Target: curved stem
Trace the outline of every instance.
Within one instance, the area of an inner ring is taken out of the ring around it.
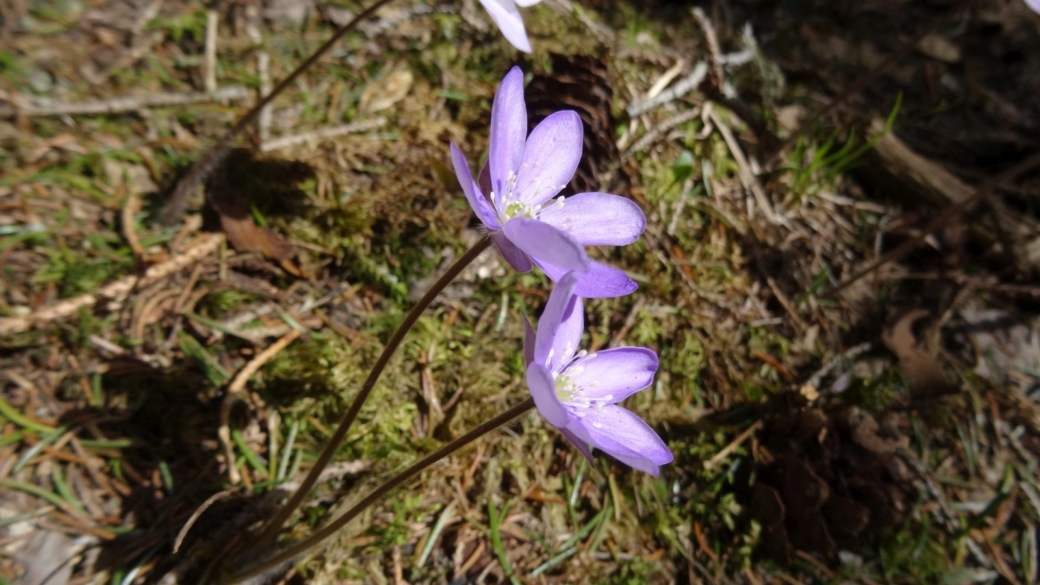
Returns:
[[[363,404],[371,392],[393,354],[405,336],[424,311],[447,285],[468,265],[490,246],[490,238],[484,238],[462,256],[440,277],[411,310],[390,339],[377,360],[364,384],[313,466],[297,490],[269,523],[249,550],[255,550],[273,539],[285,521],[302,502],[314,486],[321,472],[329,463],[358,415]]]
[[[234,576],[227,585],[231,585],[256,576],[294,558],[339,530],[368,507],[411,478],[480,437],[505,424],[534,407],[534,400],[529,398],[453,441],[439,450],[416,463],[389,480],[371,493],[344,514],[304,540],[244,573]]]
[[[357,27],[359,23],[373,14],[380,8],[393,0],[378,0],[341,28],[288,76],[283,80],[237,122],[233,128],[229,131],[191,167],[188,173],[178,182],[160,215],[159,222],[165,225],[173,224],[180,215],[188,195],[223,159],[230,149],[231,142],[243,129],[254,121],[265,107],[323,55],[346,34]]]

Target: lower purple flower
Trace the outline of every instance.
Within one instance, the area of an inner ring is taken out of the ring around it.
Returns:
[[[591,446],[636,469],[658,476],[659,466],[672,462],[673,456],[667,446],[643,420],[617,403],[651,385],[659,364],[655,353],[645,348],[623,347],[591,353],[577,350],[584,327],[582,299],[573,294],[578,278],[574,273],[568,273],[560,278],[550,296],[536,334],[527,323],[525,356],[529,389],[540,414],[560,431],[591,461]]]

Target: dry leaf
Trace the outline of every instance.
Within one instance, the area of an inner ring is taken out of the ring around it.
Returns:
[[[152,179],[151,175],[146,167],[142,165],[119,162],[105,158],[103,167],[109,186],[126,185],[130,194],[137,195],[156,192],[159,188]]]
[[[207,199],[219,216],[222,228],[231,243],[237,250],[258,252],[274,260],[286,260],[293,256],[295,247],[270,230],[257,225],[254,220],[243,197],[236,193],[226,192],[220,196],[210,195]]]
[[[887,436],[881,433],[881,429],[876,419],[871,415],[853,406],[845,415],[854,441],[858,444],[874,454],[881,455],[892,454],[909,446],[909,438],[901,435],[893,436]]]
[[[285,261],[295,255],[295,247],[270,229],[257,225],[251,212],[251,204],[275,197],[285,199],[295,197],[296,183],[307,176],[307,172],[294,163],[275,159],[261,160],[254,158],[254,154],[244,150],[233,150],[222,165],[220,171],[214,174],[206,184],[206,200],[213,209],[219,215],[221,226],[233,246],[240,251],[258,252],[271,259],[282,261],[283,267],[292,272]]]
[[[412,72],[407,69],[399,69],[390,73],[381,79],[367,86],[360,99],[359,110],[362,114],[368,115],[389,108],[406,97],[412,86],[414,78]]]
[[[882,338],[883,343],[898,358],[900,367],[904,375],[910,382],[915,392],[928,391],[932,394],[938,388],[948,387],[949,383],[942,369],[933,356],[928,353],[914,335],[912,327],[915,322],[929,314],[926,309],[916,309],[905,314],[893,325],[884,331]]]
[[[962,57],[959,47],[939,35],[932,33],[921,39],[917,46],[918,50],[925,55],[942,62],[949,63],[956,63],[960,61]]]

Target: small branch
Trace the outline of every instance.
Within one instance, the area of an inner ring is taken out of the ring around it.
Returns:
[[[217,88],[216,69],[216,53],[218,34],[218,14],[216,10],[210,9],[206,12],[207,20],[205,42],[205,48],[203,65],[204,69],[204,87],[207,93],[211,93],[215,92]]]
[[[914,248],[956,215],[968,210],[991,194],[999,187],[1016,179],[1021,175],[1040,165],[1040,152],[1008,169],[976,190],[970,197],[948,207],[944,212],[937,216],[923,229],[916,235],[897,247],[853,274],[844,281],[832,288],[822,295],[828,297],[835,295],[863,277],[873,272],[881,266],[902,256]]]
[[[840,354],[824,365],[810,376],[803,386],[809,386],[818,391],[824,377],[828,375],[838,367],[846,367],[852,364],[853,361],[868,351],[872,350],[874,346],[874,342],[865,342],[852,347]]]
[[[257,63],[257,74],[259,78],[259,91],[262,96],[270,93],[272,88],[270,74],[270,54],[262,48],[263,38],[259,27],[261,19],[258,6],[254,4],[247,4],[246,9],[246,33],[252,43],[258,48],[256,57]],[[270,130],[272,123],[272,106],[268,104],[261,109],[257,124],[257,130],[261,144],[270,140]]]
[[[237,492],[237,488],[230,488],[212,495],[191,515],[176,537],[172,549],[173,554],[177,554],[186,536],[199,517],[210,507],[214,504],[232,495]]]
[[[806,325],[797,312],[794,305],[779,287],[775,280],[772,276],[766,276],[767,283],[774,296],[785,310],[791,318],[798,331],[802,332],[806,329]]]
[[[223,103],[247,99],[252,95],[248,89],[238,86],[229,86],[213,92],[165,93],[117,97],[104,100],[68,103],[55,101],[45,98],[24,96],[0,92],[0,98],[10,102],[15,105],[0,106],[0,117],[11,117],[16,115],[33,116],[94,115],[111,114],[136,111],[147,108],[187,105],[210,102]]]
[[[222,232],[202,235],[194,246],[180,255],[150,267],[140,276],[130,276],[111,283],[92,293],[86,293],[61,302],[56,305],[41,309],[26,317],[0,318],[0,335],[29,331],[33,326],[39,326],[74,315],[79,309],[94,305],[101,301],[122,298],[136,288],[149,285],[201,260],[215,251],[226,238]]]
[[[260,90],[262,94],[266,94],[271,91],[270,70],[270,57],[267,52],[261,50],[257,56],[257,67],[260,80]],[[258,133],[262,144],[265,143],[270,139],[270,130],[272,123],[272,109],[269,103],[261,109],[258,122]]]
[[[620,158],[621,162],[627,161],[630,157],[646,149],[663,134],[680,125],[695,119],[700,116],[702,111],[700,107],[696,107],[682,112],[666,120],[647,132],[622,154]]]
[[[244,390],[248,381],[264,364],[272,359],[301,335],[301,331],[292,328],[288,333],[257,355],[236,374],[229,385],[219,410],[219,419],[218,436],[223,446],[228,463],[228,469],[229,481],[236,486],[241,480],[236,467],[234,453],[229,425],[230,412],[233,404],[235,395]]]
[[[141,244],[134,228],[134,214],[140,209],[140,201],[135,193],[131,191],[128,195],[121,211],[121,221],[123,233],[126,240],[131,249],[136,262],[140,262],[144,259],[145,251]]]
[[[725,82],[722,64],[723,59],[719,46],[715,29],[713,25],[700,7],[696,7],[691,10],[693,16],[701,28],[705,38],[712,64],[714,80],[717,88],[721,92]]]
[[[697,88],[708,75],[708,65],[702,61],[698,61],[695,65],[693,71],[674,85],[651,99],[634,102],[627,106],[626,111],[631,118],[636,117],[666,103],[676,100]]]
[[[727,124],[713,110],[709,115],[714,125],[723,137],[738,167],[738,175],[745,189],[751,192],[769,222],[775,224],[784,223],[783,218],[777,215],[773,209],[763,188],[752,171],[749,163],[734,135]]]
[[[303,144],[355,133],[365,132],[384,126],[387,122],[386,118],[378,117],[371,120],[365,120],[352,123],[279,138],[268,141],[262,144],[260,150],[264,152],[269,152]]]
[[[743,432],[732,442],[725,447],[709,460],[703,462],[703,469],[710,470],[716,465],[731,454],[756,431],[762,426],[763,422],[758,420]]]

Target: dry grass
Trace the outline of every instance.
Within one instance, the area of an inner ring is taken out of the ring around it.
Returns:
[[[874,179],[884,169],[857,132],[895,111],[900,90],[917,151],[928,97],[900,84],[906,69],[942,76],[944,63],[912,51],[889,75],[821,121],[812,119],[826,101],[900,46],[871,20],[877,44],[817,83],[804,74],[820,54],[779,53],[791,31],[762,28],[762,52],[740,30],[742,13],[708,12],[725,64],[710,62],[703,26],[683,7],[622,2],[579,7],[562,0],[524,11],[537,48],[524,70],[545,73],[552,53],[593,55],[607,65],[613,120],[593,129],[625,155],[590,167],[611,189],[640,203],[649,221],[644,239],[602,257],[630,272],[642,285],[637,295],[587,303],[589,346],[644,345],[662,356],[656,384],[626,403],[665,436],[677,458],[656,480],[601,457],[591,466],[534,413],[458,454],[398,492],[278,577],[284,582],[831,582],[1036,581],[1038,515],[1035,274],[1019,243],[1002,237],[1000,226],[1035,212],[1021,197],[1036,188],[1035,175],[1002,187],[977,222],[953,221],[915,252],[832,295],[841,280],[918,232],[936,212],[910,196],[905,176],[886,192]],[[199,582],[227,544],[244,543],[315,457],[387,338],[423,289],[479,236],[446,162],[449,140],[476,158],[486,147],[489,105],[496,83],[515,57],[474,5],[399,3],[353,35],[274,103],[269,122],[248,135],[212,179],[178,224],[165,229],[153,220],[179,173],[244,112],[247,102],[157,105],[146,96],[198,93],[206,85],[206,9],[169,1],[143,4],[50,2],[27,8],[0,33],[0,97],[21,108],[18,96],[75,104],[134,94],[147,104],[121,113],[8,117],[0,126],[0,326],[27,322],[0,337],[0,497],[1,577],[15,583],[33,562],[75,583]],[[396,471],[526,396],[520,351],[523,315],[537,316],[549,287],[541,275],[515,275],[490,252],[446,291],[394,358],[322,485],[284,534],[284,542],[304,536]],[[293,15],[290,4],[241,2],[218,9],[217,86],[257,88],[283,76],[331,33],[343,8]],[[629,119],[624,110],[691,72],[703,58],[711,73],[700,87]],[[388,123],[257,154],[272,140],[380,118]],[[961,179],[974,187],[1007,166],[951,158]],[[224,230],[230,240],[190,263],[175,262],[208,238]],[[44,322],[39,313],[79,297],[88,301]],[[805,16],[804,35],[819,34],[821,22],[844,14]],[[1027,125],[1031,107],[1009,92],[1003,113],[1016,106]],[[903,314],[922,307],[927,319],[895,328]],[[590,104],[589,96],[559,95],[568,108]],[[795,527],[811,522],[828,536],[813,539]],[[163,265],[178,267],[158,278],[138,278]],[[114,281],[128,284],[117,295],[98,294]],[[1027,43],[1005,22],[1007,43]]]

